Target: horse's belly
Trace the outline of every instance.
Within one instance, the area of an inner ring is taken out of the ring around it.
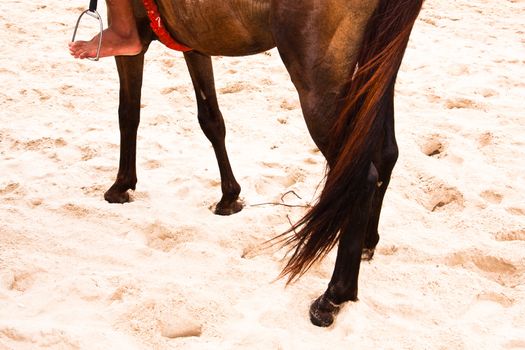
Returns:
[[[166,26],[175,37],[186,45],[206,54],[231,56],[246,55],[265,51],[275,46],[269,25],[270,0],[158,0],[159,8],[165,21]]]

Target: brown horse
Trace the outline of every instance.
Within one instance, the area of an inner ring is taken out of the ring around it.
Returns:
[[[166,28],[178,41],[194,50],[183,53],[196,91],[199,124],[214,148],[220,170],[222,197],[216,207],[216,214],[228,215],[241,211],[242,205],[238,199],[241,189],[232,172],[225,146],[225,125],[217,102],[211,59],[212,55],[237,56],[259,53],[276,46],[298,92],[302,109],[310,134],[326,159],[328,168],[325,187],[315,205],[291,230],[278,237],[276,241],[290,245],[291,257],[282,273],[291,281],[305,273],[312,264],[323,257],[339,242],[335,267],[326,291],[311,304],[310,319],[317,326],[330,326],[343,302],[357,300],[358,278],[361,258],[371,259],[379,239],[377,228],[383,199],[398,153],[394,132],[394,84],[413,25],[424,0],[156,0]],[[105,199],[113,204],[129,201],[128,189],[136,189],[136,141],[139,122],[144,55],[151,41],[157,39],[151,29],[143,5],[136,0],[134,4],[135,15],[144,50],[138,56],[116,57],[120,83],[119,120],[121,136],[120,164],[116,181],[105,194]]]

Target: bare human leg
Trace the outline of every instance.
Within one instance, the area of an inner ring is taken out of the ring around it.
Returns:
[[[133,13],[133,9],[130,0],[106,0],[108,10],[109,22],[109,27],[103,31],[100,57],[117,56],[130,56],[138,54],[142,51],[142,45],[138,33]],[[99,35],[97,35],[89,41],[77,41],[69,43],[69,51],[73,57],[83,59],[96,57],[99,39]]]

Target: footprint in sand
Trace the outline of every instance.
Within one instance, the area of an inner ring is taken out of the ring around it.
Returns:
[[[29,270],[24,270],[8,272],[2,279],[4,284],[7,289],[21,292],[25,292],[31,288],[35,283],[37,279],[38,274],[45,271],[41,269],[31,269]]]
[[[320,163],[320,161],[312,157],[308,157],[304,159],[303,158],[303,162],[306,164],[313,165]]]
[[[432,18],[425,16],[422,14],[421,18],[420,16],[420,21],[428,24],[432,26],[437,27],[438,25],[436,21]]]
[[[48,148],[63,147],[67,146],[67,142],[62,138],[55,138],[57,139],[45,137],[37,140],[28,142],[27,144],[29,148],[34,150],[44,148]]]
[[[155,222],[140,229],[140,230],[144,235],[146,239],[146,244],[151,248],[165,252],[169,252],[181,244],[190,241],[197,240],[200,234],[195,227],[187,226],[179,226],[172,228],[167,226],[160,222]]]
[[[427,156],[440,159],[446,157],[448,160],[460,165],[463,162],[463,158],[453,155],[451,155],[447,152],[448,146],[446,139],[443,135],[437,134],[432,134],[425,137],[420,143],[420,148],[422,152]]]
[[[13,76],[18,76],[17,72],[13,70],[11,70],[7,68],[2,67],[1,69],[0,67],[0,74],[9,74]]]
[[[173,300],[167,296],[165,301],[161,302],[146,299],[142,299],[141,302],[128,308],[126,312],[118,316],[120,327],[124,326],[129,331],[143,335],[148,334],[153,337],[159,334],[166,338],[197,337],[201,336],[203,329],[203,324],[200,320],[203,314],[193,307],[187,307],[195,302],[189,301],[184,295],[177,295],[176,300]],[[209,303],[207,307],[213,307],[213,303]]]
[[[443,141],[444,137],[438,134],[433,134],[426,137],[422,143],[420,143],[420,148],[423,153],[430,157],[442,158],[445,154],[444,153],[447,146],[445,141]]]
[[[26,198],[27,194],[27,190],[22,187],[19,183],[12,182],[5,185],[0,185],[0,197],[3,197],[3,200],[7,201],[11,201],[16,200],[23,198]]]
[[[300,183],[304,181],[306,177],[305,171],[302,169],[298,167],[287,167],[285,168],[286,176],[281,179],[280,180],[281,184],[286,187],[290,187],[298,183]]]
[[[67,142],[62,138],[57,138],[43,137],[35,140],[23,141],[15,140],[11,146],[12,151],[13,150],[40,151],[42,150],[58,148],[67,146]]]
[[[460,266],[464,268],[478,273],[498,283],[503,286],[508,286],[512,287],[521,283],[523,279],[523,272],[511,262],[503,258],[488,255],[481,251],[474,249],[470,250],[465,250],[450,254],[446,259],[446,263],[448,266],[455,267]]]
[[[493,137],[492,133],[488,132],[484,133],[478,137],[478,143],[480,147],[485,147],[493,143]]]
[[[288,123],[288,118],[286,117],[278,117],[277,120],[280,124],[284,125]]]
[[[11,31],[15,31],[21,36],[27,34],[27,32],[25,29],[18,25],[13,21],[5,21],[4,24],[5,22],[4,26]]]
[[[296,184],[304,181],[306,177],[305,171],[297,167],[286,167],[283,173],[281,164],[270,162],[261,162],[262,168],[266,170],[255,185],[255,189],[258,194],[263,195],[274,192],[272,188],[276,183],[281,185],[285,189],[289,188]]]
[[[68,216],[72,216],[77,218],[81,218],[89,216],[93,213],[93,211],[89,209],[75,204],[70,203],[66,203],[68,204],[62,205],[59,210]]]
[[[172,318],[165,317],[158,322],[159,329],[162,336],[170,339],[186,337],[198,337],[202,335],[202,324],[194,319],[187,316],[182,318],[178,313],[176,317],[170,317]]]
[[[91,207],[82,206],[77,204],[71,203],[66,203],[55,210],[60,214],[61,214],[69,218],[75,218],[79,219],[84,218],[90,218],[103,216],[108,219],[118,217],[113,213],[109,213],[103,210]],[[98,193],[99,197],[103,191]]]
[[[425,196],[417,196],[416,200],[427,209],[432,212],[448,209],[460,210],[464,209],[464,198],[462,193],[455,187],[447,185],[434,178],[420,178],[422,182],[420,185]]]
[[[98,156],[99,152],[95,149],[89,146],[80,146],[79,149],[81,153],[81,160],[83,161],[87,161],[94,158]]]
[[[399,251],[399,247],[395,245],[388,245],[386,246],[378,246],[380,247],[376,248],[376,252],[382,255],[389,256],[394,255]]]
[[[512,340],[508,341],[505,345],[505,349],[514,350],[521,350],[525,349],[525,337],[524,339],[518,340]]]
[[[4,326],[0,328],[0,344],[7,346],[1,349],[47,349],[51,348],[58,349],[81,349],[79,342],[62,329],[55,328],[51,326],[38,327],[30,327],[30,328],[23,326],[20,330],[12,326]],[[9,346],[10,343],[12,347]]]
[[[5,186],[6,187],[0,188],[0,196],[4,196],[5,195],[13,192],[17,190],[20,186],[20,184],[18,183],[10,183]]]
[[[488,292],[483,292],[477,295],[477,299],[480,301],[488,301],[497,303],[504,307],[510,307],[514,305],[515,304],[515,300],[509,297],[502,293],[498,293],[490,291]]]
[[[162,88],[159,92],[163,95],[168,95],[173,93],[174,92],[179,92],[183,93],[187,90],[186,89],[180,86],[176,86],[174,87],[170,87]]]
[[[28,89],[23,89],[19,91],[20,95],[25,96],[32,97],[37,97],[41,102],[49,100],[52,96],[50,94],[39,89],[37,89],[33,88],[33,89],[26,90]]]
[[[173,119],[168,116],[164,115],[160,114],[162,115],[158,115],[152,118],[147,121],[148,125],[153,126],[155,126],[159,125],[164,126],[169,125],[171,120]]]
[[[525,229],[520,229],[522,230],[518,230],[507,232],[500,232],[495,235],[495,239],[499,241],[525,241]]]
[[[82,192],[86,195],[88,195],[92,197],[101,197],[107,188],[105,186],[101,185],[93,185],[91,186],[87,186],[81,187]]]
[[[70,90],[74,88],[74,86],[69,84],[62,84],[58,89],[58,90],[61,94],[65,94],[69,92]]]
[[[300,108],[300,104],[298,99],[283,99],[281,102],[280,107],[281,109],[288,110],[296,110]]]
[[[240,92],[246,90],[252,90],[248,84],[244,82],[236,82],[224,87],[219,89],[219,93],[224,94],[231,94]]]
[[[503,199],[503,195],[500,194],[495,191],[490,190],[486,190],[481,193],[480,192],[480,196],[488,202],[495,204],[500,204]]]
[[[77,6],[75,7],[68,7],[65,9],[69,12],[80,12],[80,13],[85,10],[85,7],[81,6]]]
[[[476,92],[480,94],[485,98],[496,97],[500,95],[498,91],[494,89],[487,88],[483,88],[477,91]]]
[[[447,109],[470,109],[483,110],[484,106],[480,103],[477,102],[471,99],[465,98],[455,98],[446,100],[445,105]]]
[[[525,209],[523,208],[514,207],[511,207],[504,209],[508,212],[513,215],[520,216],[525,216]]]
[[[166,71],[175,66],[175,60],[171,59],[164,59],[161,61],[162,67],[165,71]]]
[[[137,286],[139,284],[135,281],[131,282],[132,281],[128,282],[120,283],[119,285],[109,297],[109,301],[111,302],[118,301],[123,301],[126,297],[131,296],[136,296],[140,294],[141,293],[141,289]]]
[[[144,164],[144,168],[151,170],[160,168],[162,167],[162,163],[160,161],[156,160],[147,160]]]
[[[469,65],[463,64],[454,64],[456,65],[452,65],[447,69],[447,73],[452,76],[461,76],[468,75],[470,74],[470,70]]]

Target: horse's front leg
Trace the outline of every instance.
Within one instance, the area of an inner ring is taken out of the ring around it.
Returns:
[[[140,105],[142,81],[143,77],[144,56],[144,52],[136,56],[117,56],[116,61],[120,82],[119,105],[119,126],[121,139],[119,168],[115,183],[106,191],[104,198],[111,203],[124,203],[129,201],[129,195],[127,191],[130,189],[134,190],[137,181],[136,170],[136,151],[137,131],[140,119]]]
[[[323,294],[314,301],[310,307],[310,319],[313,324],[318,326],[325,327],[330,326],[333,322],[342,304],[348,301],[357,301],[358,287],[358,278],[362,252],[366,236],[373,199],[376,193],[377,182],[379,177],[378,172],[374,164],[372,163],[369,170],[368,177],[360,195],[356,196],[359,200],[354,203],[350,210],[350,227],[344,227],[342,230],[339,243],[335,267],[327,289]]]
[[[204,133],[212,144],[218,163],[221,179],[222,198],[217,204],[215,208],[215,213],[219,215],[230,215],[240,211],[242,208],[242,204],[238,199],[241,188],[235,178],[230,164],[225,145],[225,126],[223,118],[218,106],[214,82],[212,62],[210,57],[196,52],[191,51],[184,54],[194,87],[198,106],[198,117],[199,123]]]

